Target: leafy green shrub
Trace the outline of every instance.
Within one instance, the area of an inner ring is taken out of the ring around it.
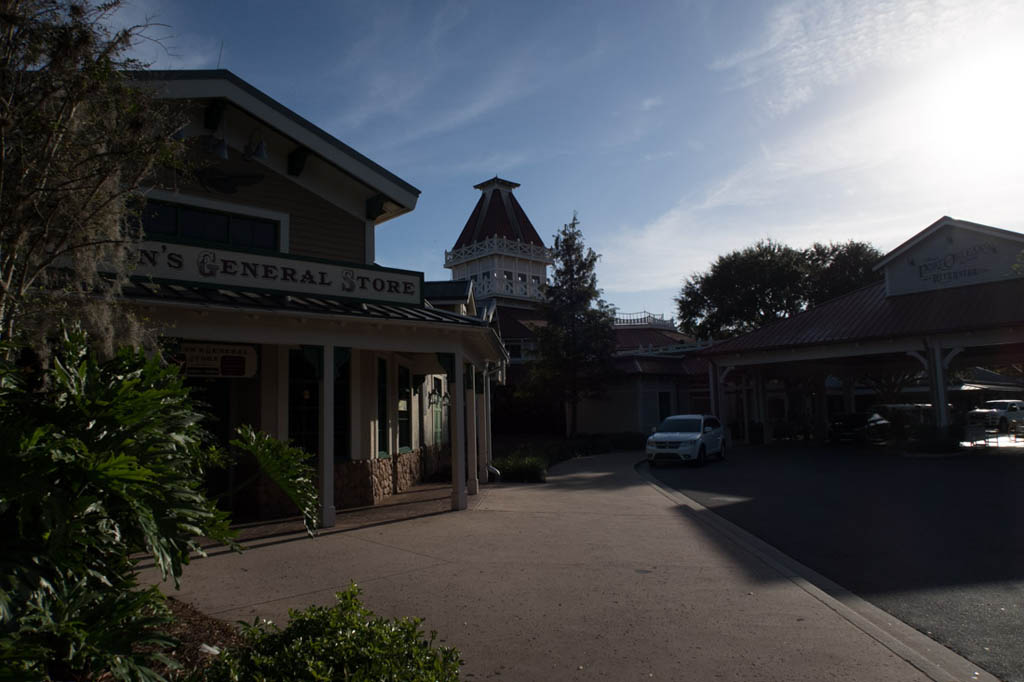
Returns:
[[[247,646],[224,651],[202,674],[202,679],[211,682],[235,682],[241,680],[257,680],[265,682],[303,680],[362,682],[455,682],[462,662],[457,651],[450,648],[434,646],[436,634],[432,632],[425,638],[418,619],[389,620],[377,616],[363,606],[358,599],[359,589],[353,584],[346,591],[337,593],[337,604],[330,607],[312,606],[302,611],[290,610],[290,622],[284,629],[268,624],[246,626],[243,634]]]
[[[81,330],[66,331],[46,370],[13,362],[13,352],[0,353],[0,539],[0,679],[92,679],[108,672],[117,680],[159,680],[151,665],[168,662],[161,652],[170,642],[160,631],[171,617],[157,588],[138,589],[133,554],[147,554],[166,578],[178,580],[192,552],[202,553],[197,541],[200,535],[234,546],[227,516],[202,492],[205,469],[226,463],[223,454],[204,445],[203,415],[196,409],[177,369],[139,351],[123,350],[110,360],[99,363]],[[265,462],[296,454],[243,430],[237,446]],[[308,490],[299,505],[308,508],[311,487],[299,480],[291,488]],[[275,470],[288,476],[301,470],[283,462]]]
[[[202,444],[201,416],[193,407],[176,369],[127,349],[103,364],[89,350],[84,332],[67,332],[48,370],[27,370],[4,358],[0,364],[0,518],[0,679],[67,679],[107,670],[120,679],[151,679],[150,662],[161,659],[151,646],[142,651],[138,645],[160,645],[158,626],[169,617],[157,589],[138,591],[131,554],[148,553],[165,576],[177,580],[192,551],[200,551],[194,536],[204,535],[230,543],[228,517],[200,492],[204,469],[214,458]]]
[[[512,455],[494,459],[494,465],[501,473],[501,480],[505,482],[546,482],[547,464],[545,459],[537,456],[521,455]]]
[[[299,448],[292,446],[248,425],[242,425],[237,430],[237,437],[229,443],[237,451],[251,455],[258,464],[257,473],[249,479],[238,484],[232,489],[235,494],[257,480],[261,474],[267,476],[279,486],[288,498],[294,502],[302,515],[307,533],[314,535],[318,518],[319,498],[314,481],[314,468],[305,462],[311,458],[310,454]]]

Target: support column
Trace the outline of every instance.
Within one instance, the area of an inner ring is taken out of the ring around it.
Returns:
[[[489,375],[485,374],[485,408],[484,412],[485,420],[486,457],[482,469],[483,473],[482,480],[486,481],[489,480],[489,472],[487,467],[493,464],[492,418],[492,406],[491,379]]]
[[[452,382],[451,388],[449,392],[453,399],[450,405],[450,420],[452,471],[452,509],[456,511],[466,509],[467,505],[466,477],[465,406],[464,356],[460,348],[454,352],[454,376],[449,378]]]
[[[647,434],[647,430],[645,427],[643,416],[643,376],[638,374],[636,382],[637,386],[636,391],[636,405],[637,431]]]
[[[491,459],[488,440],[487,411],[485,392],[489,381],[486,371],[481,374],[481,386],[475,396],[477,408],[477,436],[478,450],[477,461],[478,483],[484,483],[488,482],[488,474],[487,467]]]
[[[768,423],[767,406],[767,394],[763,368],[759,367],[755,372],[754,383],[755,399],[755,403],[757,407],[757,419],[761,426],[761,433],[762,443],[769,443],[773,438],[773,427]]]
[[[740,386],[740,399],[743,421],[742,425],[744,442],[750,444],[751,440],[750,433],[751,416],[748,398],[748,388],[749,382],[748,378],[744,373]]]
[[[828,373],[822,372],[817,376],[816,399],[814,406],[815,434],[816,440],[820,443],[825,443],[828,438],[828,404],[827,387]]]
[[[334,474],[334,361],[333,346],[325,344],[322,348],[322,372],[320,402],[320,445],[319,468],[320,494],[320,528],[332,527],[335,523]]]
[[[724,423],[720,410],[719,402],[719,386],[717,366],[713,362],[709,362],[708,367],[709,410],[710,413],[718,416],[720,421]]]
[[[843,389],[844,411],[848,413],[852,413],[856,412],[855,387],[855,380],[849,376],[845,376],[842,378],[843,384]]]
[[[717,411],[716,415],[723,426],[726,437],[727,444],[731,445],[735,438],[729,426],[729,400],[726,388],[726,378],[732,370],[731,366],[721,369],[715,366],[714,371],[715,379],[714,390],[717,400]]]
[[[467,471],[467,492],[471,495],[477,494],[479,484],[477,467],[478,455],[477,432],[476,377],[475,365],[469,365],[468,385],[465,390],[466,400],[466,437],[467,459],[466,465]]]
[[[928,347],[928,356],[929,365],[928,369],[929,377],[932,385],[933,407],[937,426],[940,432],[945,432],[949,426],[946,384],[945,359],[943,355],[943,350],[939,345]]]

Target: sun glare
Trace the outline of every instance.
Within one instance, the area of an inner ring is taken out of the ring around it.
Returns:
[[[987,48],[958,63],[942,65],[929,80],[920,103],[920,128],[907,133],[928,149],[926,157],[943,161],[942,166],[953,162],[963,171],[970,171],[984,176],[1012,174],[1019,172],[1024,144],[1024,89],[1021,78],[1024,68],[1024,47],[1018,44]]]

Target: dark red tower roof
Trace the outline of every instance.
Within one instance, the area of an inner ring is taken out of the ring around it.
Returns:
[[[522,208],[512,193],[519,184],[495,177],[479,184],[473,188],[481,190],[482,194],[453,248],[458,249],[494,236],[519,241],[544,247],[543,242]]]

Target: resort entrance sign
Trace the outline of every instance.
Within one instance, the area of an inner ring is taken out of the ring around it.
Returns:
[[[352,265],[335,262],[225,250],[191,245],[146,241],[139,245],[137,264],[132,277],[229,288],[257,290],[286,294],[324,296],[373,302],[423,305],[423,273],[372,266]]]

